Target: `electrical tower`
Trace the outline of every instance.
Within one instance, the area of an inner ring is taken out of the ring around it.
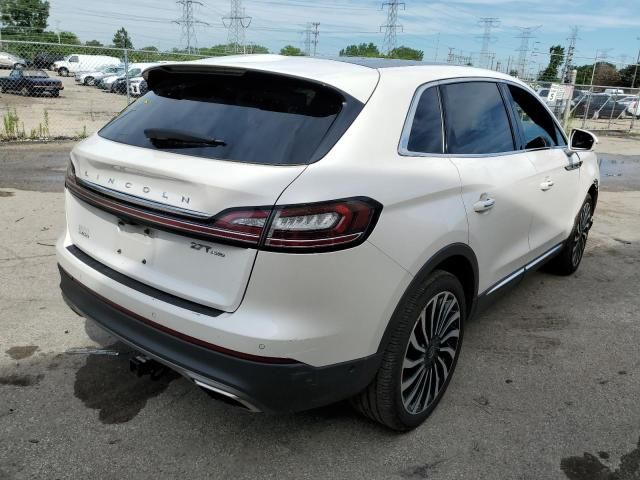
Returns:
[[[229,15],[222,18],[223,24],[228,30],[227,51],[229,53],[246,53],[245,30],[250,26],[252,17],[246,15],[243,7],[242,6],[242,0],[231,0],[230,5],[230,11]]]
[[[313,37],[312,41],[313,47],[313,56],[317,56],[317,49],[319,41],[319,27],[320,23],[318,22],[313,22],[312,24],[313,28],[313,32],[312,33]]]
[[[518,50],[519,54],[517,66],[518,78],[525,78],[527,69],[527,64],[529,49],[529,42],[533,37],[533,32],[541,27],[540,25],[533,27],[516,27],[522,32],[517,38],[521,39],[521,43]]]
[[[571,31],[571,36],[567,39],[569,42],[569,47],[568,45],[565,61],[562,70],[560,78],[563,83],[570,83],[570,72],[572,68],[576,44],[578,37],[578,27],[574,26]]]
[[[186,53],[197,53],[197,42],[195,28],[196,25],[210,25],[207,23],[196,19],[194,13],[194,5],[203,5],[200,1],[194,0],[178,0],[176,3],[182,7],[182,15],[180,19],[173,22],[181,26],[182,30],[181,37],[181,44],[185,46]]]
[[[454,55],[455,49],[455,47],[447,47],[449,51],[447,57],[447,63],[451,64],[452,62],[453,64],[455,53]]]
[[[304,31],[302,32],[304,36],[304,54],[305,56],[309,56],[311,55],[312,33],[312,25],[311,23],[307,23],[307,24]]]
[[[382,4],[382,9],[388,8],[386,24],[380,26],[380,31],[384,30],[385,34],[383,44],[383,52],[388,55],[397,47],[397,31],[403,32],[403,26],[398,23],[398,11],[401,7],[402,11],[406,8],[406,4],[397,0],[390,0]]]
[[[482,49],[480,55],[480,59],[479,66],[482,68],[490,68],[489,64],[491,60],[491,56],[489,52],[489,49],[492,38],[491,31],[493,27],[499,26],[500,22],[498,18],[490,17],[482,17],[479,23],[484,26],[484,32],[481,37],[482,41]]]

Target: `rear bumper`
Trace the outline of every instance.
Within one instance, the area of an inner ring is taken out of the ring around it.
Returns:
[[[352,396],[366,387],[377,371],[380,361],[380,354],[347,362],[321,367],[316,367],[301,363],[273,364],[239,358],[203,347],[165,331],[157,324],[113,303],[80,283],[60,267],[62,295],[72,309],[97,323],[103,328],[128,344],[180,373],[200,386],[236,400],[252,410],[279,413],[305,410],[329,404]]]

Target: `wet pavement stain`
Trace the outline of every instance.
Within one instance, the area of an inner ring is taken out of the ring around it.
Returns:
[[[15,193],[14,192],[0,191],[0,198],[5,197],[11,197],[15,195]]]
[[[569,457],[561,460],[561,469],[569,480],[640,480],[640,438],[636,448],[630,452],[622,456],[620,460],[620,467],[614,470],[602,463],[596,456],[585,452],[582,457]],[[599,452],[600,457],[604,459],[609,457],[608,452]]]
[[[170,382],[180,376],[174,372],[170,371],[158,380],[152,380],[148,377],[138,377],[129,371],[129,356],[125,354],[117,356],[89,355],[85,365],[77,371],[74,386],[74,393],[76,397],[83,401],[86,407],[99,410],[99,418],[102,423],[107,424],[125,423],[134,418],[145,406],[148,400],[160,394],[166,389]]]
[[[21,360],[29,357],[33,355],[37,351],[39,347],[34,345],[30,345],[28,346],[17,346],[9,348],[5,353],[9,355],[12,359],[17,360]]]
[[[27,387],[35,385],[40,382],[44,375],[24,375],[10,374],[12,375],[0,376],[0,385],[12,386],[21,387]]]

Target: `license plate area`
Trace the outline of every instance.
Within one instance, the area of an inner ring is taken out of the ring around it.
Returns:
[[[145,264],[153,261],[154,253],[154,234],[152,230],[140,225],[127,223],[119,220],[117,224],[117,232],[115,236],[115,249],[117,254],[122,256],[122,258]]]

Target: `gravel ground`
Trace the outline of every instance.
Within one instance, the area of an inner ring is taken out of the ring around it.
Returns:
[[[602,191],[586,256],[578,273],[565,279],[542,273],[532,275],[506,297],[468,324],[458,368],[442,403],[425,425],[406,435],[397,435],[363,419],[344,403],[296,415],[275,416],[248,413],[212,400],[186,380],[171,375],[158,382],[129,375],[126,349],[70,311],[60,299],[53,244],[63,227],[62,178],[70,144],[0,146],[0,381],[0,479],[118,478],[433,479],[511,479],[640,480],[640,361],[639,294],[640,236],[640,141],[604,139],[600,146],[603,174]],[[73,355],[65,353],[68,348],[108,346],[121,354],[117,356]]]

